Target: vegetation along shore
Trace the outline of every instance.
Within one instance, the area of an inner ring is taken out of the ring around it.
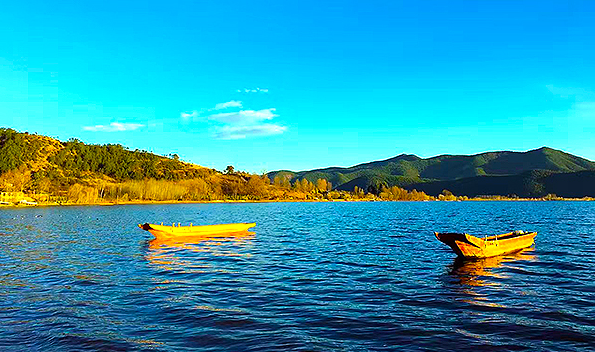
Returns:
[[[129,150],[118,144],[90,145],[74,139],[64,142],[42,135],[23,133],[3,127],[0,131],[0,204],[9,206],[16,205],[129,204],[165,202],[308,201],[352,201],[508,200],[554,200],[571,199],[592,200],[595,195],[595,163],[554,149],[542,148],[524,153],[514,152],[496,152],[467,156],[446,155],[425,159],[412,155],[401,155],[390,159],[357,165],[349,168],[331,168],[299,172],[277,171],[259,175],[238,171],[231,166],[221,171],[185,162],[176,155],[162,156],[139,150]]]

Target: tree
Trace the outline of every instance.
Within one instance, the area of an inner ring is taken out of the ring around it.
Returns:
[[[225,170],[225,173],[228,174],[234,174],[235,171],[233,166],[232,165],[228,165]]]
[[[0,187],[8,191],[18,192],[22,192],[24,190],[25,186],[31,179],[31,173],[25,165],[21,165],[18,169],[12,170],[5,173],[1,176],[0,181]]]
[[[208,198],[211,188],[207,182],[201,178],[186,181],[187,193],[188,197],[193,200],[200,200]]]
[[[265,195],[267,190],[265,181],[260,176],[256,175],[251,175],[245,187],[246,195],[253,196],[257,199],[261,198]]]
[[[305,193],[309,193],[314,190],[314,185],[306,179],[304,177],[301,182],[301,191]]]
[[[266,173],[263,173],[261,177],[263,181],[267,186],[271,184],[271,183],[270,179]]]
[[[444,189],[440,195],[439,193],[438,199],[440,200],[444,200],[451,201],[456,200],[456,198],[451,191]]]
[[[280,177],[277,175],[276,175],[273,180],[273,184],[278,187],[281,187],[282,186],[282,182]]]
[[[291,187],[291,185],[289,179],[287,177],[283,177],[281,181],[281,187],[286,189],[290,189]]]
[[[366,195],[365,194],[364,190],[357,186],[355,186],[354,189],[354,196],[357,198],[362,198]]]
[[[452,196],[453,194],[452,192],[446,189],[445,189],[440,193],[443,194],[445,196]]]
[[[327,179],[318,179],[316,183],[316,187],[319,192],[326,192],[328,189],[328,184],[326,180]]]
[[[50,190],[51,186],[51,182],[49,178],[45,177],[43,177],[37,181],[36,190],[42,193],[48,193]]]
[[[379,195],[382,198],[388,200],[414,200],[414,195],[406,190],[402,188],[395,186],[388,188],[382,185]],[[416,195],[417,197],[417,192]]]

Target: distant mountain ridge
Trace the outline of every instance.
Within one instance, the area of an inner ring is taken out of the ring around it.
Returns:
[[[271,180],[275,177],[287,178],[291,181],[305,179],[314,182],[319,178],[323,178],[333,183],[335,189],[342,190],[353,190],[356,186],[365,190],[375,192],[382,186],[397,186],[413,189],[424,190],[421,186],[433,183],[488,176],[513,176],[536,170],[543,170],[553,173],[571,173],[585,171],[595,171],[595,162],[558,150],[546,147],[524,152],[502,151],[489,152],[472,155],[442,155],[425,159],[414,155],[404,154],[384,160],[369,162],[345,168],[335,167],[295,172],[284,170],[268,173]]]
[[[331,182],[334,190],[350,192],[360,198],[367,192],[379,196],[384,187],[398,186],[410,190],[422,191],[433,196],[448,190],[459,196],[499,195],[503,196],[542,197],[552,193],[563,197],[580,198],[586,196],[595,197],[595,162],[561,151],[545,147],[525,152],[500,151],[469,155],[442,155],[425,159],[405,153],[392,158],[346,167],[334,167],[296,172],[283,170],[269,173],[267,177],[237,172],[230,166],[224,173],[179,160],[177,155],[162,156],[139,150],[129,150],[121,145],[113,144],[99,145],[87,144],[75,139],[64,142],[46,136],[18,132],[9,128],[0,128],[0,190],[4,192],[22,192],[66,198],[71,202],[93,203],[98,200],[115,199],[199,200],[224,199],[301,199],[332,196],[345,197],[345,192],[328,192],[332,187],[322,179]]]

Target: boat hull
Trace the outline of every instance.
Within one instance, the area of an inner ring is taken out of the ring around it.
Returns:
[[[224,235],[232,233],[243,232],[255,226],[255,223],[241,223],[216,225],[194,226],[168,226],[144,223],[146,224],[138,224],[139,227],[149,232],[157,238],[172,238],[179,237],[202,236],[211,236]]]
[[[516,233],[512,232],[506,234],[481,238],[462,233],[435,233],[436,238],[450,247],[458,256],[466,258],[484,258],[497,256],[516,252],[533,245],[536,232],[524,233]]]

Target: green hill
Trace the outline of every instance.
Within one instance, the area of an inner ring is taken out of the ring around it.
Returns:
[[[504,151],[483,153],[475,155],[443,155],[425,159],[412,155],[403,154],[393,158],[358,165],[346,168],[334,167],[307,171],[293,172],[284,170],[270,173],[269,177],[289,178],[292,182],[296,180],[307,179],[312,182],[319,178],[323,178],[333,183],[335,189],[342,190],[352,190],[356,186],[363,189],[375,192],[382,186],[397,186],[411,188],[417,185],[439,181],[448,181],[481,176],[504,176],[515,175],[534,170],[545,170],[558,173],[565,173],[589,170],[595,170],[595,163],[591,161],[554,149],[544,147],[539,149],[523,152],[516,152]]]
[[[0,128],[0,189],[4,191],[26,191],[47,192],[55,194],[67,191],[73,184],[95,185],[101,182],[119,183],[125,181],[150,179],[174,181],[194,179],[218,173],[214,170],[180,161],[176,155],[169,157],[161,156],[138,150],[132,151],[118,144],[98,145],[87,144],[75,139],[64,142],[45,136],[19,132],[6,128]]]
[[[50,173],[54,171],[61,173],[65,177],[82,177],[86,174],[104,175],[117,180],[153,178],[173,180],[191,178],[207,170],[197,165],[181,162],[176,155],[166,157],[139,150],[131,151],[120,145],[115,144],[99,145],[86,144],[76,139],[71,139],[65,143],[49,137],[35,134],[21,133],[11,129],[0,128],[0,174],[24,166],[33,172],[43,172]]]

